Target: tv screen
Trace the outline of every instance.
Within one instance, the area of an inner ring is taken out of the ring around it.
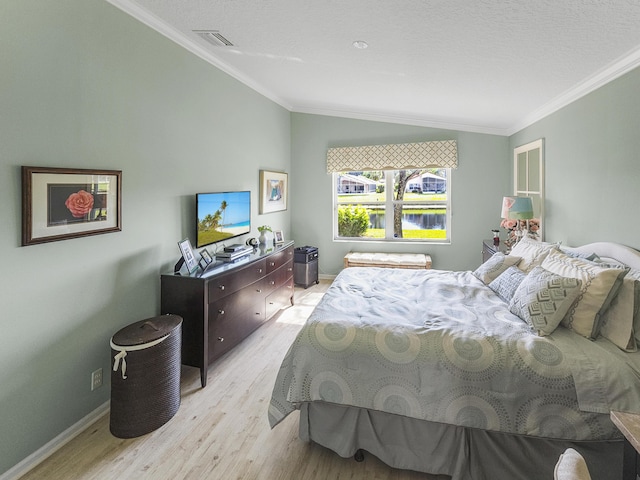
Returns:
[[[230,192],[200,193],[196,194],[197,230],[196,248],[219,242],[249,233],[251,229],[251,191],[236,191]]]

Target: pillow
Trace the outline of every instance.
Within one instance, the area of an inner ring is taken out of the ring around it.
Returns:
[[[517,267],[527,273],[533,269],[536,266],[540,265],[551,250],[557,249],[557,245],[550,243],[536,241],[527,237],[523,237],[513,248],[509,254],[523,258]]]
[[[599,256],[594,253],[584,253],[577,250],[571,247],[564,247],[562,246],[558,248],[564,253],[572,257],[585,259],[587,260],[594,261],[599,260]]]
[[[621,349],[627,351],[636,351],[637,347],[635,335],[639,332],[636,322],[640,321],[640,316],[638,313],[640,309],[640,270],[631,269],[624,278],[621,286],[617,294],[613,299],[609,307],[602,316],[601,328],[600,334],[609,340]]]
[[[500,252],[497,252],[487,260],[472,273],[486,284],[490,283],[492,281],[508,268],[513,265],[517,265],[520,261],[520,257],[506,255]]]
[[[580,292],[581,280],[574,278],[563,277],[548,271],[538,266],[533,269],[523,280],[515,292],[509,304],[509,311],[521,318],[540,336],[545,336],[550,334],[556,329]]]
[[[592,480],[586,463],[583,457],[575,450],[571,448],[567,448],[564,453],[560,455],[559,459],[554,468],[554,480]]]
[[[508,303],[509,303],[518,287],[526,275],[525,273],[516,266],[510,266],[494,280],[488,285],[495,293]]]
[[[594,338],[598,335],[601,323],[601,317],[609,306],[616,294],[628,269],[624,269],[620,267],[592,262],[582,259],[571,257],[559,251],[555,250],[550,252],[542,263],[542,267],[561,276],[575,278],[582,281],[581,292],[567,313],[566,317],[562,321],[563,325],[581,335],[588,338]]]

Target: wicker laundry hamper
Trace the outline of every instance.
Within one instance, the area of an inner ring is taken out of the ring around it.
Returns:
[[[176,315],[162,315],[131,324],[118,331],[111,339],[111,351],[114,362],[111,377],[110,431],[115,436],[121,438],[132,438],[146,434],[162,426],[174,416],[180,405],[181,345],[182,318]]]

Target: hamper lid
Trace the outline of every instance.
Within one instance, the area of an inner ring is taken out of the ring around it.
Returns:
[[[121,346],[134,346],[152,342],[168,335],[182,322],[182,318],[177,315],[163,315],[139,321],[124,327],[115,334],[112,338],[112,343]]]

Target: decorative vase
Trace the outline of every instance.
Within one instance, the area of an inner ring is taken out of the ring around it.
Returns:
[[[261,234],[260,235],[258,239],[260,245],[266,245],[267,239],[264,231],[259,233]]]

